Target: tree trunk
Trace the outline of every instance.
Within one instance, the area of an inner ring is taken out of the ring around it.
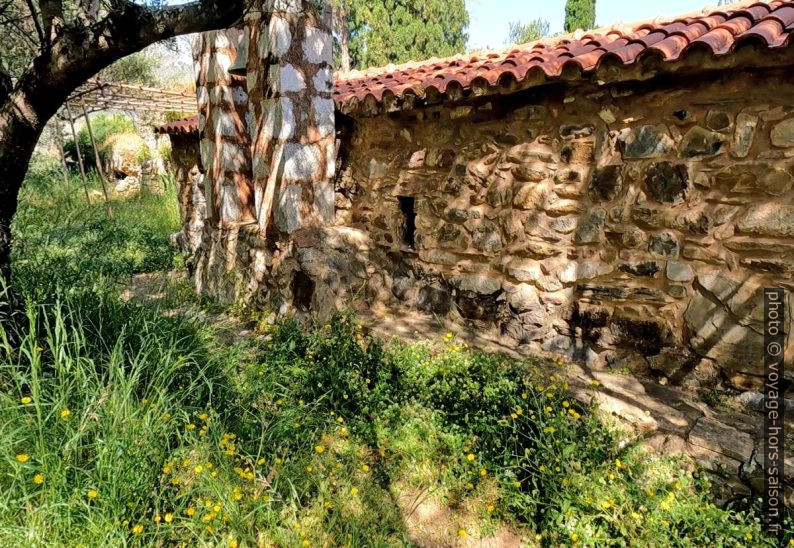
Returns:
[[[189,4],[152,10],[129,2],[99,21],[87,26],[77,20],[59,30],[56,40],[35,59],[8,94],[0,93],[0,278],[10,282],[10,261],[12,244],[11,223],[17,208],[19,191],[26,174],[32,154],[45,125],[78,86],[116,60],[136,52],[155,42],[178,35],[229,27],[243,16],[244,0],[203,0]]]

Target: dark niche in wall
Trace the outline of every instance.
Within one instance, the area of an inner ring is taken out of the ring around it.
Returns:
[[[416,201],[415,197],[405,196],[399,196],[398,198],[401,212],[403,217],[402,222],[402,237],[404,245],[412,249],[416,249],[416,211],[415,209]]]
[[[293,298],[293,305],[296,309],[307,313],[311,308],[312,300],[315,289],[315,283],[307,274],[302,271],[296,271],[291,283],[291,287]]]

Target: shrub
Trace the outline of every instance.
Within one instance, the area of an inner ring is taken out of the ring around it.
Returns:
[[[91,117],[91,126],[100,154],[102,161],[106,161],[106,152],[105,145],[111,136],[124,133],[133,133],[137,131],[131,119],[123,115],[115,114],[116,115],[100,114]],[[87,128],[83,126],[78,132],[77,139],[84,164],[86,170],[96,169],[95,155]],[[77,165],[77,153],[74,139],[70,138],[64,141],[64,152],[72,165]]]

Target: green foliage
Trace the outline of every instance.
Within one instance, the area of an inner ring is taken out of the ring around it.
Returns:
[[[507,44],[521,44],[538,40],[549,35],[549,21],[539,18],[524,24],[517,22],[510,22]]]
[[[579,29],[588,30],[594,28],[595,24],[596,10],[596,0],[567,0],[565,7],[565,17],[564,28],[566,32],[572,32]]]
[[[623,447],[620,433],[602,423],[592,408],[574,399],[561,371],[537,360],[518,361],[469,349],[452,336],[422,344],[385,343],[368,335],[352,315],[341,315],[324,325],[314,326],[287,319],[273,325],[260,321],[252,336],[238,337],[235,328],[172,312],[195,301],[189,286],[175,286],[161,302],[136,303],[119,300],[117,283],[142,270],[168,267],[167,235],[176,225],[174,197],[115,201],[116,223],[101,219],[101,205],[88,209],[56,180],[50,184],[28,181],[22,196],[23,209],[16,222],[15,284],[27,306],[21,321],[0,326],[0,546],[29,545],[32,538],[43,545],[402,546],[415,542],[406,527],[406,516],[429,498],[448,510],[437,512],[447,536],[434,542],[452,546],[459,536],[480,536],[501,527],[515,527],[530,544],[602,546],[773,546],[762,538],[755,510],[734,511],[713,506],[707,476],[686,461],[653,457],[640,446]]]
[[[72,293],[80,292],[99,293],[126,281],[131,274],[167,268],[174,262],[174,252],[169,245],[169,235],[179,228],[179,214],[174,190],[164,196],[154,196],[145,191],[134,198],[114,202],[115,220],[107,219],[100,194],[93,197],[93,207],[87,208],[80,178],[72,177],[70,188],[66,188],[62,175],[53,177],[47,186],[37,167],[29,174],[20,197],[20,206],[14,220],[13,282],[15,286],[27,288],[37,302],[50,302],[63,292]],[[39,159],[33,165],[49,166],[54,171],[54,161]],[[98,181],[92,180],[91,190],[96,191],[100,188]]]
[[[140,84],[153,86],[158,84],[155,73],[161,61],[149,51],[145,50],[125,57],[117,61],[104,70],[100,75],[101,80],[109,81]]]
[[[106,114],[91,115],[91,127],[100,152],[100,157],[104,162],[106,153],[105,144],[112,135],[137,131],[131,119],[121,114]],[[87,128],[83,126],[77,133],[77,138],[86,170],[96,169],[95,155]],[[69,138],[64,141],[64,151],[70,163],[77,166],[77,153],[74,139]]]
[[[435,56],[448,56],[465,51],[467,40],[466,29],[470,20],[463,0],[345,0],[344,5],[348,11],[348,24],[350,31],[350,51],[353,67],[362,68],[425,59]]]

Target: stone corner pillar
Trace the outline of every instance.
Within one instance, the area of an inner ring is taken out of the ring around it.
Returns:
[[[257,0],[246,21],[250,32],[248,87],[251,113],[255,129],[252,152],[255,208],[257,221],[262,232],[272,227],[280,234],[290,234],[302,228],[324,226],[334,222],[335,125],[332,92],[332,42],[330,2],[318,2],[314,0]]]

